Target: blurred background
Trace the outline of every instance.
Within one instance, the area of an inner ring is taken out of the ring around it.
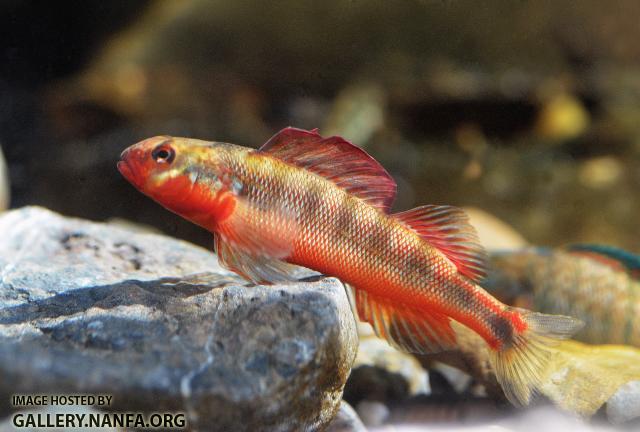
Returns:
[[[322,135],[340,134],[358,144],[380,161],[399,182],[397,211],[428,203],[479,207],[512,224],[529,242],[554,246],[577,241],[608,243],[640,252],[640,231],[637,226],[640,209],[640,3],[634,0],[573,2],[565,1],[407,1],[403,2],[330,0],[269,2],[196,0],[46,2],[23,0],[0,1],[0,143],[7,162],[4,198],[10,193],[10,207],[38,204],[66,214],[98,220],[125,218],[207,246],[212,245],[209,234],[177,218],[133,189],[116,171],[115,164],[123,148],[152,135],[167,134],[258,146],[283,127],[319,128]]]

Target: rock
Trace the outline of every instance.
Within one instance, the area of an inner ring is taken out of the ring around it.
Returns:
[[[429,376],[417,359],[413,355],[399,351],[390,346],[386,341],[375,336],[370,324],[358,322],[358,330],[360,341],[359,349],[354,363],[352,372],[346,385],[344,399],[353,404],[357,404],[363,399],[383,401],[382,402],[399,400],[415,394],[430,393]]]
[[[378,427],[383,425],[389,416],[390,412],[389,408],[384,403],[377,401],[363,400],[357,404],[357,411],[366,427]]]
[[[373,366],[399,376],[405,381],[410,395],[423,393],[427,395],[430,391],[428,374],[413,355],[399,351],[390,346],[385,340],[373,336],[368,338],[362,339],[354,367]]]
[[[632,381],[620,387],[616,393],[608,400],[606,410],[608,419],[614,424],[619,424],[640,419],[640,381]]]
[[[106,220],[107,223],[132,231],[142,233],[148,233],[161,234],[162,232],[158,229],[146,224],[137,223],[127,219],[123,218],[114,217]]]
[[[512,227],[495,216],[481,209],[473,207],[465,207],[464,209],[472,226],[476,229],[481,244],[488,250],[505,250],[518,249],[526,246],[528,243],[521,234],[520,234]]]
[[[358,416],[355,410],[346,402],[342,401],[338,412],[335,418],[331,422],[325,432],[366,432],[367,430]]]
[[[510,416],[502,420],[492,422],[496,426],[491,426],[483,430],[513,432],[560,431],[583,432],[615,432],[619,429],[597,422],[590,422],[565,412],[560,411],[550,406],[540,406],[531,408],[522,412],[518,415]]]
[[[472,380],[471,376],[461,370],[443,363],[439,362],[435,362],[433,366],[433,370],[437,371],[445,377],[450,386],[454,389],[456,393],[462,393],[466,392],[469,388]]]
[[[47,406],[43,408],[24,410],[13,414],[22,414],[15,419],[11,418],[0,421],[0,432],[64,432],[65,428],[49,427],[45,427],[47,428],[27,426],[29,415],[37,422],[39,418],[45,424],[48,415],[55,423],[56,415],[61,413],[74,415],[87,417],[91,415],[98,416],[102,416],[106,414],[105,412],[88,406],[72,405],[70,406],[65,406],[63,410],[55,406]],[[105,427],[89,427],[77,428],[85,432],[128,432],[134,430],[124,428],[104,426]]]
[[[436,425],[450,424],[452,430],[465,429],[466,425],[485,423],[499,419],[505,416],[506,412],[500,410],[492,399],[473,397],[466,395],[449,394],[435,395],[417,395],[406,400],[389,406],[389,414],[386,420],[386,425],[421,425],[425,424]]]
[[[343,286],[337,280],[329,278],[278,286],[249,286],[219,266],[214,255],[203,249],[159,235],[137,233],[119,227],[66,218],[46,210],[32,207],[8,212],[0,217],[0,228],[4,234],[0,243],[0,341],[0,413],[8,415],[10,395],[17,393],[81,393],[114,395],[110,409],[118,411],[184,411],[191,429],[214,430],[312,430],[326,426],[340,406],[343,387],[356,354],[357,338],[355,324]]]

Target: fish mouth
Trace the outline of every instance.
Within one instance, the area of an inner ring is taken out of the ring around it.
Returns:
[[[135,173],[128,161],[124,158],[126,151],[121,155],[121,160],[117,164],[117,168],[120,173],[133,185],[138,188],[140,187],[140,178]]]

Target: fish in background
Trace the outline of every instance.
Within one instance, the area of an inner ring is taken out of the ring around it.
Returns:
[[[622,344],[640,347],[640,256],[618,248],[600,245],[574,245],[556,250],[532,247],[517,251],[496,253],[491,256],[491,270],[483,285],[490,292],[507,303],[520,305],[551,314],[564,314],[577,317],[585,322],[585,326],[575,338],[593,344]]]
[[[396,184],[382,166],[361,149],[339,137],[323,138],[315,131],[286,128],[257,150],[232,144],[162,136],[150,138],[128,148],[122,154],[117,168],[136,188],[170,210],[214,233],[216,253],[223,265],[256,284],[294,281],[294,266],[303,266],[340,279],[353,288],[357,313],[360,319],[370,323],[378,335],[400,349],[416,353],[429,353],[456,349],[458,336],[455,329],[464,326],[480,336],[489,348],[491,364],[507,398],[514,404],[528,404],[532,394],[541,384],[541,376],[558,340],[570,337],[582,324],[572,317],[547,315],[511,307],[501,303],[478,285],[485,272],[485,253],[464,212],[455,206],[429,205],[394,214],[389,213],[396,194]]]

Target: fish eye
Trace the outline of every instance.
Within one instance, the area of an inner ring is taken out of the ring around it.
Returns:
[[[152,158],[158,163],[163,163],[170,164],[175,157],[175,152],[173,148],[166,144],[161,144],[154,149],[151,154]]]

